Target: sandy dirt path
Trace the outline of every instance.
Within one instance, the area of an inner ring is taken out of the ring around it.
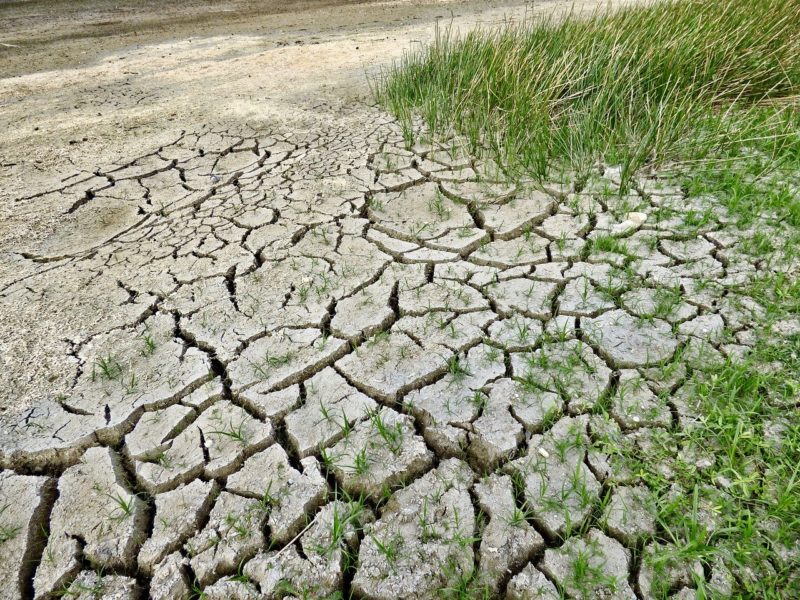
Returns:
[[[594,6],[596,2],[440,1],[348,2],[308,1],[264,3],[232,0],[224,2],[190,2],[164,9],[162,2],[7,2],[0,5],[0,151],[0,249],[10,250],[20,241],[39,240],[64,224],[63,218],[38,204],[15,200],[55,187],[66,177],[153,148],[200,124],[243,123],[256,126],[278,123],[306,124],[354,101],[371,101],[367,81],[405,52],[433,39],[435,22],[462,29],[522,18],[533,11],[554,12],[575,4],[578,9]],[[4,260],[0,274],[10,267]]]
[[[159,3],[145,3],[143,7],[105,8],[64,7],[72,3],[58,3],[54,16],[42,3],[15,3],[0,6],[0,41],[14,46],[0,46],[0,76],[0,106],[0,236],[6,249],[10,242],[44,236],[62,223],[59,215],[48,215],[39,203],[32,206],[12,201],[52,187],[65,177],[157,146],[184,131],[203,124],[246,123],[255,126],[280,122],[298,124],[319,118],[320,108],[332,110],[369,97],[366,73],[375,73],[415,44],[430,40],[436,19],[462,24],[495,23],[507,16],[520,17],[526,8],[518,2],[395,2],[337,3],[326,2],[266,3],[268,7],[280,4],[280,12],[272,12],[251,2],[191,3],[179,10],[172,9],[160,20]],[[29,17],[1,18],[16,11]]]

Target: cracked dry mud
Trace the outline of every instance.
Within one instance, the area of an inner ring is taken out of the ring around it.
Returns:
[[[407,149],[400,126],[378,109],[359,105],[309,131],[201,128],[124,162],[77,174],[36,197],[83,222],[102,218],[101,234],[57,239],[23,254],[18,274],[0,287],[0,305],[40,309],[59,325],[61,338],[47,340],[67,365],[48,391],[0,417],[0,571],[8,576],[0,598],[97,598],[179,600],[202,591],[210,598],[328,597],[340,591],[367,599],[430,598],[468,578],[507,598],[657,597],[657,588],[686,596],[699,578],[725,582],[726,569],[669,563],[666,584],[641,557],[664,547],[642,482],[609,452],[609,439],[646,450],[656,444],[670,448],[669,431],[693,425],[691,391],[681,387],[692,370],[746,352],[760,306],[731,288],[759,272],[786,267],[762,262],[739,247],[746,237],[713,199],[688,197],[656,176],[640,180],[631,195],[618,196],[618,171],[600,168],[589,183],[507,185],[494,165],[459,152],[455,143],[419,143]],[[603,574],[588,583],[574,580],[578,562]]]

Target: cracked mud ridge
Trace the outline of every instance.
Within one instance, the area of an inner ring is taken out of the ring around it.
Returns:
[[[693,426],[693,395],[682,384],[692,370],[746,351],[759,305],[727,290],[765,266],[737,249],[744,232],[731,228],[725,210],[706,197],[690,198],[653,177],[620,198],[616,171],[605,168],[586,186],[508,186],[493,168],[443,144],[405,147],[399,126],[377,109],[359,107],[342,124],[314,133],[193,130],[152,152],[92,173],[79,173],[43,196],[67,213],[105,219],[104,238],[71,239],[72,252],[26,253],[27,270],[0,291],[2,304],[58,307],[69,321],[63,349],[73,375],[51,395],[3,417],[0,432],[0,565],[8,580],[1,598],[78,597],[178,599],[202,592],[204,598],[328,597],[338,592],[364,598],[432,597],[470,579],[507,598],[552,598],[585,594],[576,564],[601,575],[589,583],[592,596],[651,599],[665,588],[688,598],[699,576],[724,586],[730,574],[696,564],[675,564],[657,576],[642,557],[664,545],[644,488],[607,448],[609,439],[645,454],[670,443],[671,430]],[[99,317],[81,321],[80,307],[102,300],[108,305]]]

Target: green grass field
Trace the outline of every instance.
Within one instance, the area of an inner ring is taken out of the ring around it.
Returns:
[[[600,160],[623,165],[629,174],[645,166],[733,155],[744,146],[757,147],[778,159],[799,159],[797,96],[800,73],[800,3],[795,0],[724,0],[716,2],[684,0],[660,3],[590,16],[547,17],[493,31],[474,31],[461,38],[441,30],[432,46],[405,59],[378,86],[379,99],[407,124],[414,113],[422,115],[434,135],[455,132],[464,135],[475,150],[488,148],[511,174],[523,173],[546,177],[563,170],[582,171]]]

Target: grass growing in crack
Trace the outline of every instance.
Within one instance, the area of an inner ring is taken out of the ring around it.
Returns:
[[[371,421],[374,428],[390,450],[395,455],[399,454],[404,440],[404,430],[400,421],[393,424],[386,423],[379,409],[370,414]]]
[[[341,410],[341,421],[340,430],[341,434],[344,439],[348,438],[353,429],[352,425],[345,412],[343,408]]]
[[[116,506],[114,508],[110,516],[112,520],[119,522],[125,520],[133,514],[135,500],[135,496],[131,496],[130,498],[124,498],[121,494],[117,493],[116,494],[106,493],[105,495],[113,501]]]
[[[333,419],[327,406],[326,406],[323,401],[321,397],[319,400],[319,411],[322,416],[323,420],[329,422],[333,422]]]
[[[435,137],[457,132],[464,136],[473,152],[484,149],[508,172],[524,172],[544,179],[559,171],[585,172],[600,157],[612,164],[620,164],[623,182],[644,165],[676,160],[703,160],[716,152],[767,138],[773,156],[782,154],[793,116],[783,109],[798,92],[800,61],[795,60],[800,36],[800,4],[795,0],[723,0],[716,2],[677,0],[596,13],[589,18],[576,14],[535,17],[518,26],[506,26],[493,31],[473,31],[460,38],[449,31],[438,31],[434,44],[406,57],[375,85],[376,97],[400,119],[409,138],[413,116],[420,113]]]
[[[252,532],[248,524],[243,521],[240,515],[235,515],[229,512],[225,515],[224,520],[225,525],[238,536],[242,538],[249,538]]]
[[[493,597],[492,591],[488,585],[480,581],[476,571],[464,572],[463,568],[453,556],[450,556],[444,566],[443,573],[447,583],[437,591],[437,597],[449,600],[477,600],[481,599],[486,600]]]
[[[276,506],[280,504],[279,498],[271,493],[273,482],[271,479],[268,483],[267,487],[259,501],[260,509],[265,511],[274,506]]]
[[[445,220],[449,218],[450,214],[450,209],[445,204],[445,199],[441,191],[437,189],[434,198],[429,201],[428,207],[431,213],[432,213],[436,216],[437,220]]]
[[[356,453],[353,459],[353,464],[351,468],[354,473],[359,476],[366,474],[369,470],[371,461],[367,453],[367,448],[362,446],[361,450]]]
[[[301,304],[304,305],[307,301],[309,293],[311,288],[309,284],[301,284],[297,289],[298,297]]]
[[[330,557],[333,553],[341,551],[343,553],[345,562],[350,562],[354,560],[353,549],[348,542],[348,535],[355,536],[362,528],[362,519],[365,509],[365,502],[363,497],[354,498],[342,491],[342,505],[336,506],[333,511],[332,518],[330,523],[329,538],[326,544],[315,544],[312,549],[319,555]]]
[[[283,354],[271,354],[267,352],[261,361],[251,363],[255,375],[262,378],[267,378],[274,369],[286,366],[294,359],[294,354],[292,351],[288,351]]]
[[[680,304],[682,300],[681,289],[677,286],[673,288],[659,287],[654,294],[654,304],[652,312],[652,316],[656,318],[665,319],[673,314],[675,310]]]
[[[123,378],[122,383],[124,389],[128,394],[132,394],[136,392],[139,386],[139,380],[137,377],[135,372],[132,372],[129,378]]]
[[[521,527],[527,523],[532,516],[532,511],[531,511],[525,507],[522,508],[515,506],[511,514],[507,518],[507,524],[512,527]]]
[[[154,457],[153,462],[159,465],[165,469],[171,469],[173,466],[173,462],[169,455],[165,452],[161,452]]]
[[[189,596],[191,600],[204,600],[208,597],[203,588],[196,580],[192,584]]]
[[[320,448],[320,461],[326,470],[330,471],[336,468],[334,457],[328,449],[324,448]]]
[[[479,390],[475,390],[472,395],[466,398],[467,401],[474,406],[477,410],[482,411],[488,402],[488,398],[485,393]]]
[[[57,596],[63,598],[75,598],[87,595],[93,598],[101,598],[105,591],[105,585],[102,579],[102,573],[100,572],[98,581],[91,585],[74,582],[56,593]]]
[[[142,355],[146,357],[152,356],[156,349],[156,343],[154,339],[151,334],[145,332],[140,336],[143,344],[143,348],[141,351]]]
[[[373,347],[378,344],[385,342],[390,339],[390,335],[388,331],[382,331],[373,335],[367,339],[366,343],[367,347]]]
[[[244,563],[245,564],[243,560],[239,565],[236,574],[228,578],[229,581],[237,582],[242,584],[251,590],[254,594],[257,590],[256,583],[248,575],[243,572]]]
[[[504,359],[504,355],[500,349],[496,347],[491,345],[487,345],[484,354],[484,358],[487,364],[491,364],[497,362],[502,362]]]
[[[592,250],[595,250],[599,252],[606,252],[618,254],[628,257],[630,253],[624,241],[610,235],[600,235],[592,240]]]
[[[450,378],[450,382],[453,384],[459,384],[467,377],[472,375],[468,368],[462,363],[461,359],[458,355],[454,355],[447,361],[447,371]]]
[[[400,550],[404,540],[403,540],[402,536],[396,533],[396,534],[383,540],[380,540],[372,534],[370,537],[375,544],[378,551],[386,560],[389,566],[394,573],[394,566],[400,555]]]
[[[590,598],[596,593],[598,587],[613,591],[617,591],[619,583],[616,577],[606,574],[604,564],[595,565],[591,562],[598,562],[596,558],[599,554],[599,550],[591,546],[584,550],[578,550],[572,559],[571,571],[568,576],[568,584],[578,590],[583,598]],[[602,557],[600,561],[604,563]]]
[[[124,369],[118,361],[110,355],[98,358],[93,365],[91,378],[93,382],[98,376],[107,381],[112,381],[122,377]]]
[[[244,420],[236,427],[231,421],[226,428],[209,431],[209,435],[218,435],[226,437],[244,445],[248,444],[248,435],[245,426]]]
[[[357,523],[363,510],[363,504],[359,503],[355,503],[348,506],[346,510],[342,512],[337,509],[333,511],[333,517],[331,522],[330,539],[330,548],[337,549],[342,548],[348,529]]]

